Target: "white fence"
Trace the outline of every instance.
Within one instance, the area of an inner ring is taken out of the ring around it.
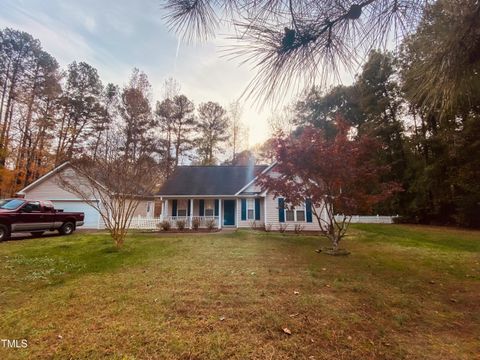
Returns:
[[[378,215],[368,216],[364,216],[354,215],[351,219],[351,223],[363,223],[384,224],[390,224],[394,223],[394,218],[398,217],[398,215],[396,216],[382,216]],[[336,220],[340,221],[344,218],[343,217],[342,215],[336,215],[335,218]]]

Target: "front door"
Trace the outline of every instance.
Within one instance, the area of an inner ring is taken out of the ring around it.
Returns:
[[[224,210],[223,218],[224,216],[223,225],[226,226],[231,226],[235,225],[235,200],[224,200],[223,203],[223,212]]]

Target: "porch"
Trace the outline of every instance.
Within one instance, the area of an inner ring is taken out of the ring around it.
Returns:
[[[186,228],[192,228],[196,224],[200,228],[209,228],[235,227],[237,222],[236,219],[236,198],[162,198],[162,204],[161,221],[169,221],[172,228],[177,228],[182,221]]]

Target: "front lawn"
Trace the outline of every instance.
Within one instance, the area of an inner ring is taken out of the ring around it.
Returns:
[[[329,244],[325,238],[246,231],[209,234],[134,234],[130,235],[123,250],[116,252],[107,234],[78,234],[68,237],[57,236],[0,243],[0,339],[28,339],[27,349],[6,349],[0,344],[0,359],[38,358],[199,359],[472,359],[480,353],[480,232],[402,225],[355,225],[343,245],[353,252],[349,257],[334,257],[313,251]],[[289,328],[291,335],[285,333],[282,328]]]

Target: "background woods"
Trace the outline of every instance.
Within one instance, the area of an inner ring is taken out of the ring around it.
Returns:
[[[227,112],[220,104],[212,102],[203,103],[196,109],[194,103],[185,95],[180,93],[180,86],[172,79],[165,82],[163,99],[154,103],[150,84],[147,75],[135,68],[125,85],[103,84],[96,69],[85,62],[73,62],[65,69],[61,69],[55,59],[42,49],[40,42],[27,33],[7,28],[0,31],[0,197],[12,196],[19,190],[64,161],[82,157],[98,159],[111,157],[111,149],[119,149],[118,138],[122,137],[121,151],[130,159],[147,158],[164,169],[163,173],[167,178],[175,166],[187,162],[214,164],[232,157],[229,144],[231,124]],[[240,119],[237,113],[233,124],[236,130],[233,145],[234,155],[244,149],[239,146]]]

